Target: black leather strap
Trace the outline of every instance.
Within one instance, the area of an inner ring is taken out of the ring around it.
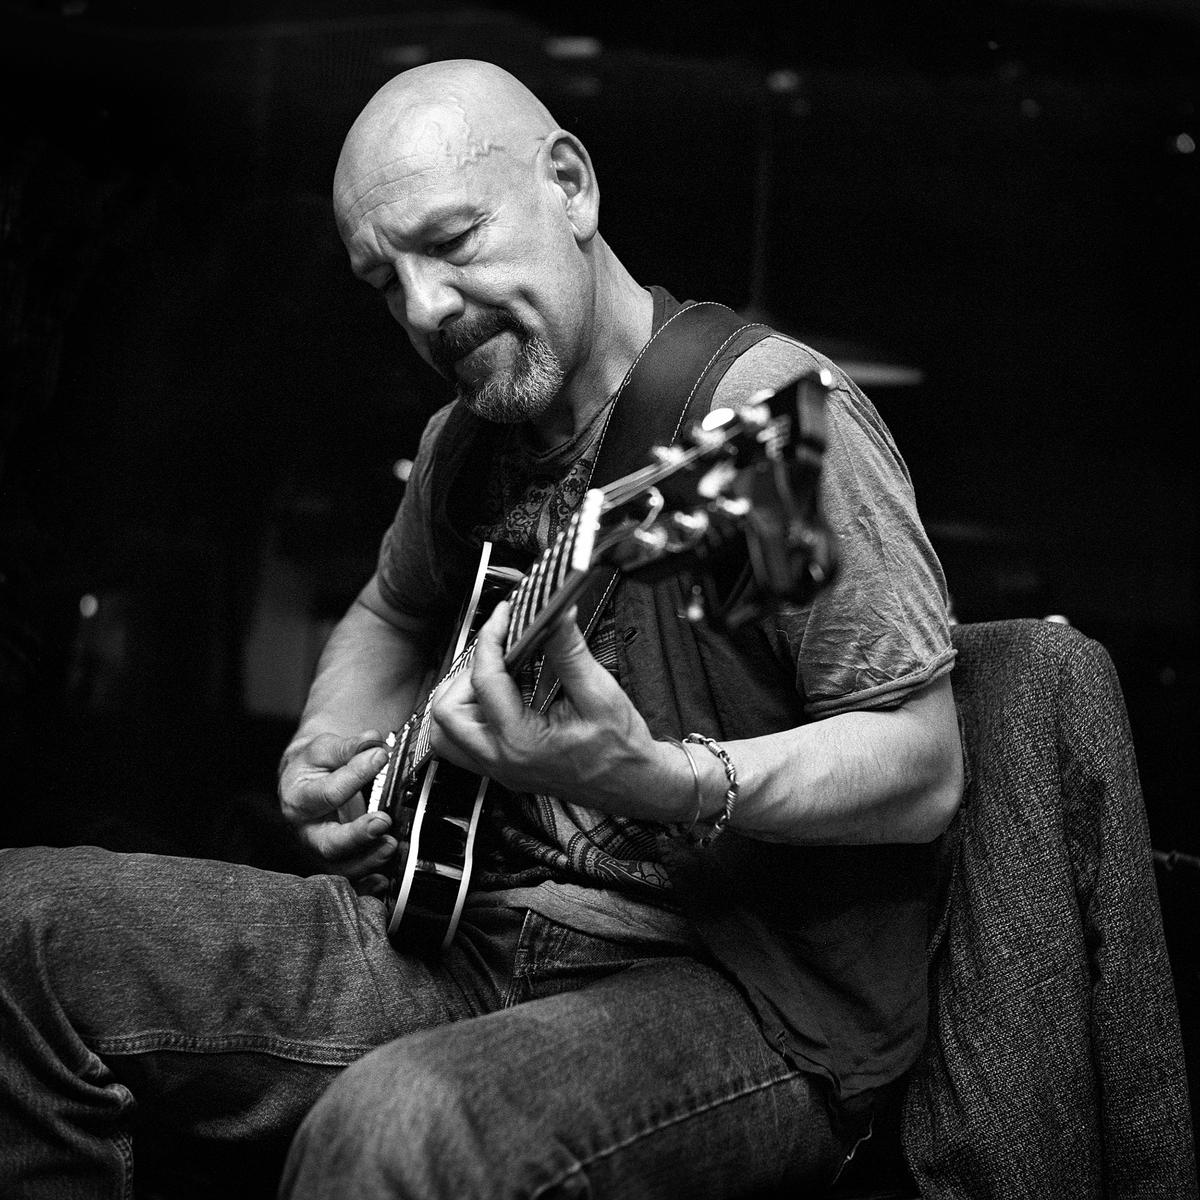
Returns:
[[[628,371],[609,410],[588,487],[601,487],[646,465],[651,446],[671,444],[708,411],[714,391],[730,365],[746,349],[772,332],[767,326],[746,322],[726,306],[711,302],[685,303],[659,326]],[[620,574],[615,571],[592,580],[578,600],[579,626],[590,637]],[[536,682],[532,707],[543,710],[553,698],[559,682],[541,671]]]

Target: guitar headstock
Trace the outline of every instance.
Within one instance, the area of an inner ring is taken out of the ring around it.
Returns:
[[[654,465],[613,487],[593,553],[624,571],[646,574],[679,573],[683,556],[691,575],[690,616],[733,628],[775,607],[805,603],[832,578],[837,566],[834,539],[819,509],[819,486],[826,441],[826,400],[834,380],[827,370],[804,373],[777,391],[761,391],[738,409],[716,409],[674,445],[654,450]]]
[[[653,463],[600,489],[591,489],[553,545],[536,561],[512,593],[505,663],[513,673],[534,653],[557,616],[568,609],[590,580],[605,569],[645,575],[689,574],[688,617],[732,629],[776,607],[804,603],[832,578],[836,565],[834,539],[819,510],[819,484],[825,445],[825,402],[834,380],[826,370],[804,374],[776,391],[762,391],[740,408],[714,410],[679,442],[653,451]]]

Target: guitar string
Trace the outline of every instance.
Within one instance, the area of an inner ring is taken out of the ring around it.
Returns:
[[[513,606],[510,618],[510,628],[516,629],[518,639],[525,630],[529,616],[536,587],[537,573],[541,562],[540,557],[526,574],[518,588],[518,594]]]
[[[554,587],[557,592],[562,586],[566,577],[570,562],[573,560],[581,522],[575,522],[573,526],[568,528],[568,537],[562,542],[562,552],[558,557],[555,574]]]
[[[550,548],[547,554],[539,561],[539,575],[533,607],[534,612],[540,612],[546,607],[553,592],[554,569],[556,564],[556,554],[561,544],[562,538],[557,538]]]

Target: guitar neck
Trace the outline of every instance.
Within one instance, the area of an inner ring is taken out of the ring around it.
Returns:
[[[516,586],[509,598],[510,612],[505,640],[504,665],[509,674],[514,676],[527,664],[549,635],[559,617],[571,607],[601,565],[593,562],[597,524],[604,505],[604,495],[598,490],[589,491],[566,527]],[[431,712],[434,701],[447,684],[473,665],[476,643],[472,636],[430,692],[428,699],[415,710],[398,735],[398,740],[413,737],[407,771],[410,775],[423,769],[433,754],[430,742]],[[466,624],[474,620],[474,610],[464,616]]]
[[[508,628],[506,633],[504,663],[509,673],[515,675],[530,659],[545,640],[558,618],[569,609],[600,565],[594,558],[599,520],[604,507],[604,494],[598,490],[590,490],[565,528],[515,588],[511,596]]]

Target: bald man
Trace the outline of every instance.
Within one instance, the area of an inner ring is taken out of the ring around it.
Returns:
[[[598,232],[599,188],[587,149],[514,77],[486,63],[453,61],[408,70],[374,95],[349,132],[335,171],[334,211],[353,273],[379,292],[419,355],[453,387],[454,399],[429,422],[404,500],[381,545],[378,568],[331,637],[279,776],[282,811],[326,871],[301,880],[223,864],[78,850],[5,852],[0,874],[11,929],[0,993],[11,1028],[0,1063],[0,1192],[28,1197],[126,1195],[134,1146],[206,1148],[187,1162],[217,1170],[233,1150],[268,1154],[296,1131],[281,1193],[289,1197],[728,1196],[830,1180],[869,1125],[873,1107],[915,1059],[925,1029],[924,936],[935,840],[959,804],[962,765],[948,675],[952,662],[941,571],[920,527],[906,470],[871,403],[830,363],[782,335],[762,337],[726,366],[712,403],[734,405],[820,366],[834,377],[822,500],[840,543],[842,572],[810,605],[767,622],[753,658],[682,640],[645,605],[673,585],[618,586],[587,641],[568,616],[544,649],[562,692],[543,713],[502,664],[509,609],[501,603],[478,634],[473,664],[437,693],[429,735],[438,758],[495,781],[462,920],[442,954],[421,956],[389,944],[379,890],[398,848],[390,820],[362,797],[389,757],[383,740],[417,705],[472,566],[465,548],[488,541],[526,554],[546,547],[579,501],[608,431],[628,419],[617,400],[632,364],[681,307],[665,290],[638,285]],[[696,906],[673,862],[721,880]],[[468,499],[466,528],[448,517],[448,489]],[[468,446],[473,474],[443,471]]]

